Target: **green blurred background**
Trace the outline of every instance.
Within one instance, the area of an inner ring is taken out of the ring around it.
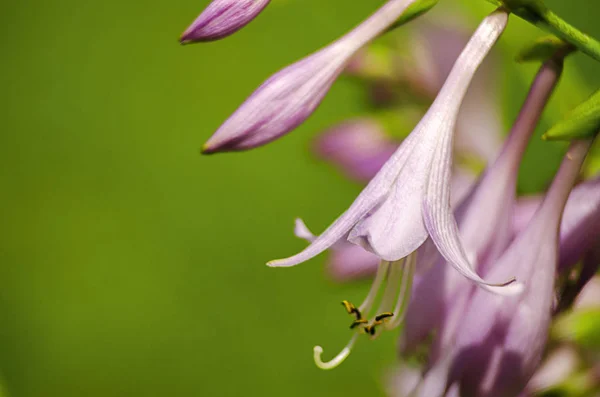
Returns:
[[[361,187],[347,181],[329,167],[313,159],[308,150],[311,138],[322,128],[360,112],[364,102],[360,87],[346,79],[339,82],[313,117],[294,133],[264,148],[246,153],[201,157],[198,148],[247,95],[274,71],[336,38],[375,10],[384,1],[312,0],[275,0],[255,22],[225,41],[182,47],[176,42],[179,34],[207,4],[209,0],[155,1],[20,0],[0,3],[2,165],[0,271],[0,374],[6,396],[328,396],[383,395],[382,373],[394,362],[395,334],[359,344],[350,359],[335,371],[322,372],[312,364],[312,345],[323,344],[326,355],[336,353],[348,340],[347,317],[339,303],[342,298],[360,301],[369,283],[334,284],[323,275],[323,256],[295,269],[270,269],[264,265],[267,260],[292,254],[305,245],[292,236],[293,218],[300,215],[319,232],[350,203]],[[514,117],[536,65],[515,65],[511,60],[519,43],[542,34],[514,18],[501,45],[506,126]],[[578,54],[568,63],[555,118],[600,85],[597,65]],[[529,152],[522,171],[521,192],[543,189],[556,166],[562,145],[537,142]],[[546,0],[561,16],[600,38],[599,3],[589,0]],[[456,13],[459,2],[472,27],[492,7],[482,0],[441,1]]]

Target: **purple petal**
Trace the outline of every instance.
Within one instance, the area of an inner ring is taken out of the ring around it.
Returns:
[[[403,143],[378,173],[358,196],[346,212],[344,213],[304,250],[298,254],[288,258],[271,261],[267,265],[277,267],[286,267],[296,265],[309,259],[329,248],[353,229],[356,224],[384,201],[397,177],[398,173],[408,161],[415,148],[422,145],[422,130],[416,129]]]
[[[214,0],[209,5],[187,29],[181,36],[180,41],[183,43],[211,41],[223,38],[239,30],[250,22],[269,4],[270,0]]]
[[[499,280],[501,284],[493,285],[481,279],[473,269],[465,252],[458,232],[458,228],[450,207],[450,186],[451,158],[453,130],[456,120],[445,120],[439,131],[440,139],[432,165],[426,195],[424,201],[424,209],[423,213],[426,225],[432,239],[440,252],[456,269],[461,274],[491,291],[506,294],[517,294],[523,289],[519,284],[508,285],[505,280]],[[459,58],[445,85],[439,95],[460,103],[458,99],[462,97],[475,71],[501,34],[508,20],[508,15],[504,12],[495,12],[484,20]],[[462,92],[462,95],[449,95],[453,91]]]
[[[209,154],[214,152],[245,150],[257,147],[272,141],[291,131],[307,119],[316,109],[350,58],[354,54],[363,46],[386,30],[415,0],[390,0],[359,26],[335,42],[315,53],[287,67],[274,75],[259,87],[242,105],[213,135],[203,147],[203,152]]]
[[[591,142],[575,142],[571,147],[561,166],[543,203],[528,226],[514,241],[490,270],[489,276],[500,278],[514,275],[524,282],[526,287],[521,295],[509,297],[489,294],[481,289],[475,290],[462,319],[453,348],[454,364],[449,382],[460,381],[462,392],[466,395],[482,396],[519,395],[536,369],[544,350],[550,322],[553,302],[555,273],[558,259],[558,231],[561,213],[564,209],[569,192],[578,175],[580,167]]]
[[[398,147],[398,143],[394,142],[386,136],[384,130],[376,121],[364,118],[346,121],[327,130],[318,137],[315,143],[315,152],[322,158],[336,165],[348,176],[356,181],[367,182],[373,178]]]

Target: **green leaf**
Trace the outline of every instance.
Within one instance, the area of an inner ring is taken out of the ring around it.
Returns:
[[[570,112],[564,120],[555,125],[543,135],[543,139],[552,140],[567,140],[593,137],[600,129],[600,89],[593,94],[593,95]]]
[[[437,4],[439,0],[419,0],[410,5],[400,17],[390,28],[390,30],[394,29],[422,15],[432,9]]]
[[[568,52],[572,47],[570,44],[555,36],[551,35],[542,37],[536,40],[522,49],[514,59],[518,62],[528,62],[539,61],[543,62],[552,57],[556,54],[562,51]]]

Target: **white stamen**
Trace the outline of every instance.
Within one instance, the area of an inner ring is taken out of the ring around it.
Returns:
[[[393,310],[394,315],[385,325],[385,330],[390,330],[399,326],[403,321],[405,317],[412,290],[412,284],[414,275],[416,260],[416,252],[408,256],[404,264],[401,283],[402,285],[394,311]]]
[[[379,264],[375,278],[372,284],[368,294],[364,301],[359,307],[359,311],[362,313],[367,313],[371,308],[378,294],[378,292],[384,280],[389,267],[390,263],[386,261],[383,261]]]
[[[376,314],[379,314],[392,311],[392,302],[397,299],[398,290],[400,286],[399,280],[402,283],[402,277],[404,270],[405,262],[405,258],[400,259],[389,264],[390,268],[383,297]]]
[[[358,337],[358,333],[355,333],[346,346],[331,360],[327,362],[323,362],[321,358],[324,349],[320,346],[315,346],[313,350],[315,364],[321,369],[326,370],[332,369],[340,365],[349,355]]]

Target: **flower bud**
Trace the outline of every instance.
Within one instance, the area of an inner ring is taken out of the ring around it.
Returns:
[[[237,31],[246,25],[251,21],[269,4],[270,0],[214,0],[198,17],[186,30],[181,36],[180,41],[183,44],[195,42],[201,42],[217,40],[230,35]]]

